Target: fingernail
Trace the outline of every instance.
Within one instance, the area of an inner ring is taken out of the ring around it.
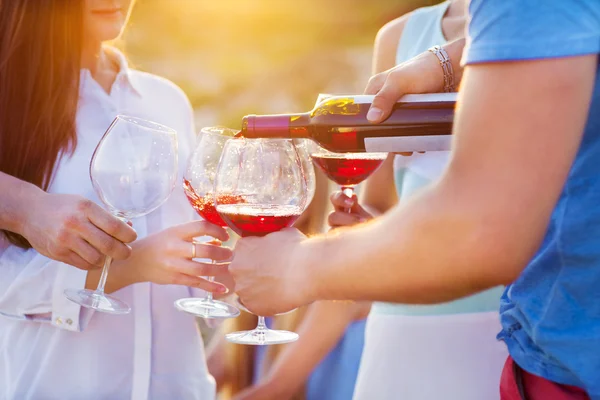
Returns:
[[[352,206],[354,203],[353,199],[347,198],[344,200],[344,204],[348,206]]]
[[[367,114],[367,119],[372,122],[376,122],[380,120],[383,114],[382,110],[376,107],[372,106],[369,110]]]
[[[360,223],[363,223],[368,221],[368,219],[363,217],[360,217],[359,220]]]
[[[225,294],[229,292],[229,289],[227,287],[223,286],[219,286],[216,291],[219,293]]]

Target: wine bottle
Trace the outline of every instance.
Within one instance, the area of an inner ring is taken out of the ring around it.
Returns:
[[[366,117],[374,96],[367,95],[345,96],[336,96],[328,98],[316,105],[311,112],[297,114],[261,115],[248,115],[243,118],[241,132],[237,135],[249,138],[310,138],[324,148],[333,152],[401,152],[450,150],[450,145],[454,110],[457,94],[453,93],[431,94],[407,95],[401,98],[394,106],[391,115],[384,121],[378,124],[370,123]]]

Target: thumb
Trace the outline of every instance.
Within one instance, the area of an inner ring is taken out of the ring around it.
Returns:
[[[367,114],[367,119],[372,123],[378,123],[383,121],[388,118],[394,105],[400,98],[404,94],[399,83],[400,82],[395,82],[393,74],[389,74],[384,84],[379,92],[375,96],[372,104]]]

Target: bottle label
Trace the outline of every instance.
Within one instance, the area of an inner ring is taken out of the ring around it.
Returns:
[[[449,103],[455,103],[457,100],[458,93],[442,93],[420,94],[411,94],[405,95],[398,100],[398,103]],[[375,96],[373,95],[350,95],[348,96],[334,96],[325,100],[329,101],[336,98],[345,98],[352,99],[354,104],[371,104]]]
[[[364,139],[365,145],[366,152],[389,152],[394,153],[398,152],[435,151],[449,151],[451,147],[452,135],[432,135],[430,136],[418,136],[396,137],[384,137],[370,138],[368,137]]]

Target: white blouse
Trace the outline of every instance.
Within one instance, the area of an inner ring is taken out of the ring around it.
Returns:
[[[112,294],[130,305],[133,311],[127,315],[110,315],[83,308],[65,298],[63,291],[68,288],[84,288],[87,272],[42,256],[33,249],[25,250],[10,245],[4,240],[0,244],[0,399],[78,399],[181,399],[211,400],[215,398],[215,382],[208,372],[201,338],[194,318],[175,309],[172,303],[179,298],[204,295],[202,291],[181,286],[140,283],[122,289]],[[49,191],[82,195],[100,204],[91,184],[88,171],[92,152],[116,114],[125,114],[149,119],[173,128],[178,132],[180,179],[195,141],[191,107],[186,96],[177,86],[165,79],[149,74],[129,69],[122,54],[116,52],[121,69],[108,95],[85,69],[81,71],[80,101],[77,117],[78,144],[74,154],[59,161]],[[170,199],[156,211],[145,217],[134,220],[133,225],[140,238],[171,226],[192,220],[194,215],[178,183]]]

